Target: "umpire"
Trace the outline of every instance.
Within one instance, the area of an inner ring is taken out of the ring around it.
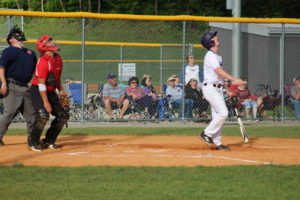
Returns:
[[[8,34],[7,41],[10,46],[4,50],[0,59],[0,77],[2,85],[1,84],[0,94],[3,95],[4,113],[0,117],[0,146],[4,146],[3,137],[7,131],[8,127],[19,110],[21,112],[27,123],[28,139],[28,145],[29,149],[36,151],[42,151],[38,144],[34,145],[31,142],[31,138],[33,134],[36,121],[36,116],[31,101],[29,89],[27,85],[31,79],[33,75],[35,68],[37,60],[35,52],[27,48],[23,47],[23,41],[26,41],[25,36],[21,29],[16,26],[15,25]]]

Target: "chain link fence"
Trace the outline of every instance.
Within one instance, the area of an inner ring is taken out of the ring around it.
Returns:
[[[185,87],[182,72],[187,63],[185,58],[189,55],[194,55],[196,64],[203,70],[203,61],[206,50],[199,44],[203,33],[210,30],[216,30],[221,44],[219,53],[223,58],[224,69],[232,74],[232,23],[214,22],[213,19],[202,21],[190,19],[186,21],[168,21],[167,17],[160,20],[131,20],[127,18],[121,19],[109,19],[66,17],[40,17],[24,16],[24,30],[27,40],[25,46],[36,51],[35,42],[39,37],[45,34],[51,35],[61,46],[59,53],[63,59],[63,72],[61,78],[62,84],[67,79],[71,78],[85,87],[78,87],[81,91],[77,102],[72,92],[72,88],[65,84],[65,89],[69,92],[71,120],[76,121],[109,121],[110,117],[105,107],[103,96],[103,85],[108,82],[107,75],[112,73],[116,75],[123,88],[129,87],[128,82],[129,77],[136,76],[141,84],[144,74],[150,75],[152,84],[156,97],[150,98],[151,104],[143,103],[130,99],[130,103],[124,116],[125,120],[152,120],[156,121],[165,120],[189,120],[199,122],[210,120],[210,110],[209,106],[205,109],[206,102],[199,96],[193,101],[186,102]],[[296,24],[279,24],[241,23],[240,77],[248,79],[249,87],[255,97],[262,100],[261,112],[258,112],[257,117],[263,120],[288,120],[296,118],[294,108],[291,102],[290,89],[293,85],[292,78],[299,74],[299,49],[300,26]],[[177,86],[182,92],[181,100],[176,103],[165,93],[168,85],[168,80],[173,75],[177,75],[180,79]],[[0,14],[0,26],[1,40],[0,45],[6,45],[4,34],[7,30],[8,17]],[[114,109],[113,114],[116,120],[120,114],[121,109]],[[150,105],[154,113],[148,114],[149,110]],[[231,115],[228,120],[232,120],[236,117]],[[199,101],[202,105],[199,113]],[[280,63],[284,61],[284,66]]]

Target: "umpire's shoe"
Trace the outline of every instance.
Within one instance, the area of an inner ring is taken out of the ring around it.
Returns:
[[[28,149],[36,152],[41,152],[42,150],[42,149],[39,144],[28,144]]]
[[[0,146],[4,146],[5,145],[3,141],[1,139],[0,141]]]
[[[44,139],[43,138],[40,142],[43,149],[48,149],[49,148],[53,149],[57,149],[61,147],[61,145],[57,144],[52,144],[48,142]]]
[[[220,145],[216,148],[219,150],[223,150],[230,151],[231,149],[230,148],[223,145]]]
[[[212,146],[213,145],[213,141],[212,138],[204,134],[204,130],[199,136],[200,139],[204,141],[207,145]]]
[[[62,148],[61,147],[61,145],[57,144],[51,144],[50,143],[49,148],[54,149]]]

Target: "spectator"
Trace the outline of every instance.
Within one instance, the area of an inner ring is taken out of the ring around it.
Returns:
[[[144,88],[144,89],[149,96],[151,96],[153,101],[157,101],[158,99],[158,97],[156,93],[153,88],[152,84],[151,83],[151,79],[145,77],[142,81],[141,84]]]
[[[151,79],[150,79],[146,77],[142,80],[141,85],[142,85],[144,90],[146,91],[147,95],[151,97],[152,99],[153,104],[155,111],[159,100],[159,98],[155,91],[154,91],[153,87],[151,83]]]
[[[112,74],[110,74],[107,76],[108,82],[103,87],[103,96],[105,107],[106,110],[111,120],[115,119],[114,118],[112,112],[113,108],[114,109],[122,108],[119,117],[119,119],[122,119],[125,113],[129,106],[129,100],[127,99],[125,99],[125,92],[120,83],[118,85],[116,75]]]
[[[233,117],[234,115],[235,101],[234,97],[234,93],[231,89],[231,81],[227,79],[224,79],[224,83],[223,92],[224,98],[228,111],[228,115],[229,117]]]
[[[194,102],[194,106],[196,117],[200,117],[207,118],[206,113],[206,111],[208,108],[209,103],[208,102],[204,97],[202,91],[197,86],[197,80],[193,78],[192,78],[185,87],[186,99],[192,99]],[[203,116],[202,114],[203,112]]]
[[[247,116],[248,121],[250,121],[249,112],[250,112],[250,108],[252,108],[253,114],[253,118],[255,121],[259,121],[256,118],[258,104],[257,106],[257,101],[254,97],[253,99],[250,89],[247,87],[248,83],[247,79],[241,79],[245,82],[244,83],[239,85],[235,92],[235,94],[237,97],[240,103],[244,105],[246,113],[246,118]]]
[[[151,75],[149,74],[143,74],[143,79],[146,78],[151,80]]]
[[[293,98],[292,99],[293,105],[294,103],[294,108],[296,113],[296,117],[299,118],[300,116],[300,76],[298,76],[293,79],[294,85],[294,86],[291,90],[291,94]]]
[[[182,84],[180,83],[180,79],[178,75],[175,74],[170,77],[176,78],[175,79],[175,86],[180,86],[182,89]]]
[[[138,86],[139,84],[139,79],[136,77],[131,77],[128,82],[129,86],[127,86],[125,90],[126,96],[133,100],[132,101],[137,103],[140,106],[145,109],[145,116],[150,117],[154,116],[155,110],[154,111],[153,101],[151,96],[147,95],[147,92],[142,88]]]
[[[175,85],[175,78],[173,78],[172,76],[168,78],[168,85],[166,91],[166,96],[170,96],[170,101],[171,105],[175,108],[178,107],[179,109],[179,118],[182,118],[182,90],[180,87],[176,86]],[[193,105],[194,103],[192,99],[185,99],[185,118],[192,118],[192,113]]]
[[[202,88],[203,76],[203,70],[199,67],[200,66],[195,64],[195,59],[194,55],[190,54],[192,55],[188,55],[187,58],[188,65],[184,67],[185,72],[185,76],[184,79],[185,85],[193,78],[197,80],[198,86],[200,88]],[[181,71],[181,75],[180,76],[181,80],[183,80],[183,71]]]

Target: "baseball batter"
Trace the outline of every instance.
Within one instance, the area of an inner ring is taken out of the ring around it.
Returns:
[[[203,93],[206,99],[209,103],[211,107],[212,113],[212,120],[205,130],[201,133],[199,137],[207,144],[211,146],[214,144],[217,146],[218,150],[225,150],[229,151],[231,149],[223,145],[221,141],[221,136],[223,125],[228,115],[228,111],[225,103],[224,98],[222,91],[223,87],[227,87],[224,84],[224,78],[234,81],[237,84],[242,84],[243,80],[234,77],[229,74],[223,70],[222,65],[222,57],[218,55],[219,44],[220,44],[217,36],[217,32],[207,32],[202,36],[201,43],[208,51],[204,58],[204,74],[203,89]]]

